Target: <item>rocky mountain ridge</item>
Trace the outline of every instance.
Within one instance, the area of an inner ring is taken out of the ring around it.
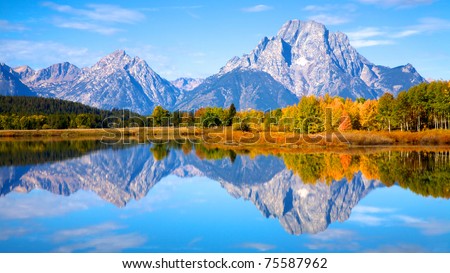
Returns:
[[[31,91],[26,85],[22,83],[18,77],[17,73],[10,67],[4,63],[0,63],[0,95],[9,96],[35,96],[36,94]]]
[[[161,77],[143,60],[138,57],[131,57],[123,50],[118,50],[104,57],[91,67],[81,69],[67,62],[58,64],[36,71],[27,66],[21,66],[12,70],[5,65],[0,65],[0,94],[17,95],[35,95],[70,100],[105,109],[124,108],[146,115],[150,114],[155,106],[160,105],[169,110],[183,109],[190,110],[208,106],[228,107],[233,102],[238,110],[253,109],[264,110],[277,108],[297,103],[299,98],[306,95],[322,96],[326,94],[354,99],[361,97],[370,99],[379,97],[386,92],[395,93],[425,81],[411,64],[391,68],[373,64],[360,54],[351,45],[347,36],[341,32],[332,33],[322,24],[312,21],[291,20],[284,24],[275,36],[271,38],[264,37],[253,51],[241,57],[234,57],[214,75],[204,80],[199,79],[181,78],[171,82]]]

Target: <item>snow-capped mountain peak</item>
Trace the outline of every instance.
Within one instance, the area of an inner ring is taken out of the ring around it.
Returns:
[[[290,20],[284,24],[275,37],[262,39],[253,51],[239,58],[233,58],[220,70],[219,74],[223,75],[237,69],[250,69],[266,72],[299,97],[306,95],[322,95],[327,94],[353,98],[361,97],[374,98],[386,92],[398,92],[397,88],[406,89],[415,84],[425,81],[415,70],[411,65],[406,65],[402,71],[403,75],[397,79],[391,75],[399,73],[395,68],[381,67],[373,64],[360,54],[351,45],[347,35],[340,32],[331,32],[322,24],[312,21]],[[403,80],[406,76],[409,80]]]

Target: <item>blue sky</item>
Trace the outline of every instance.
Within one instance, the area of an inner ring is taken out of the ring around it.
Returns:
[[[0,1],[0,61],[12,66],[27,64],[36,69],[45,67],[58,62],[68,61],[80,67],[93,65],[101,57],[117,49],[124,49],[131,55],[136,55],[146,60],[156,72],[171,80],[181,76],[196,77],[206,77],[215,73],[231,58],[251,51],[264,36],[272,37],[282,25],[290,19],[313,20],[323,23],[332,31],[340,31],[349,35],[352,45],[372,63],[394,67],[411,62],[425,78],[450,80],[450,2],[445,0],[360,0],[338,1],[298,1],[294,0],[274,1],[229,1],[181,0],[124,1],[82,0],[78,1]]]

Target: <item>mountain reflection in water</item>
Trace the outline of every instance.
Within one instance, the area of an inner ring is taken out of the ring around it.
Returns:
[[[171,174],[181,177],[193,177],[204,176],[216,181],[233,197],[251,201],[265,217],[277,218],[285,230],[290,234],[316,233],[326,230],[330,223],[346,221],[359,201],[376,188],[389,187],[395,184],[421,195],[448,199],[450,195],[450,153],[446,150],[416,151],[406,150],[388,151],[330,151],[306,153],[278,153],[274,156],[269,152],[262,154],[257,150],[239,150],[210,148],[200,145],[169,143],[165,144],[125,145],[105,145],[97,141],[23,142],[0,142],[1,165],[0,170],[0,193],[2,197],[13,191],[20,192],[29,192],[35,189],[42,189],[60,195],[70,195],[80,190],[93,192],[103,199],[119,207],[124,207],[132,200],[142,199],[163,178]]]

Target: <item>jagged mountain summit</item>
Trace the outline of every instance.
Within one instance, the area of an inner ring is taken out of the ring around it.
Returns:
[[[36,96],[27,86],[20,81],[19,76],[13,69],[4,63],[0,63],[0,95],[15,96]]]
[[[35,92],[41,96],[48,97],[61,97],[60,93],[62,93],[71,87],[72,83],[81,75],[81,69],[67,62],[56,64],[49,67],[35,71],[28,66],[22,66],[14,68],[14,70],[19,76],[20,80]]]
[[[157,73],[152,70],[146,62],[138,57],[131,58],[124,50],[118,50],[103,58],[93,66],[84,70],[80,77],[72,84],[71,88],[62,94],[61,98],[86,104],[96,107],[108,109],[115,108],[127,108],[142,114],[149,114],[155,106],[160,105],[172,109],[179,94],[179,90],[168,81],[160,77]]]
[[[20,77],[22,81],[30,86],[38,89],[40,84],[49,83],[65,82],[69,82],[75,80],[81,73],[81,69],[67,62],[55,64],[47,68],[35,71],[28,66],[22,66],[13,69]]]
[[[223,75],[238,70],[252,70],[263,71],[269,74],[276,80],[281,83],[298,97],[306,95],[316,95],[321,96],[327,93],[333,96],[337,95],[354,99],[359,97],[370,98],[376,98],[386,92],[397,93],[426,80],[409,64],[393,68],[373,64],[360,54],[351,45],[347,36],[341,32],[332,33],[322,24],[312,21],[291,20],[284,24],[275,37],[269,38],[265,37],[252,52],[241,57],[234,57],[220,70],[219,75]]]
[[[174,86],[183,91],[191,91],[205,81],[203,80],[205,79],[197,78],[186,78],[182,77],[170,82],[174,85]]]
[[[52,97],[78,102],[103,109],[124,108],[143,114],[149,114],[155,106],[160,105],[172,110],[180,94],[180,90],[154,72],[146,62],[138,57],[131,57],[123,50],[118,50],[104,57],[91,67],[81,69],[67,62],[53,65],[47,68],[36,71],[27,66],[15,67],[15,72],[18,78],[39,96]]]

